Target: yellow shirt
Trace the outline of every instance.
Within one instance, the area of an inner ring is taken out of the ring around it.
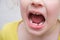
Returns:
[[[0,33],[0,40],[2,40],[1,34],[1,30]]]
[[[2,31],[2,39],[5,40],[18,40],[17,28],[18,28],[19,23],[23,22],[21,21],[14,21],[16,22],[9,23],[5,25]],[[59,39],[60,40],[60,36]]]

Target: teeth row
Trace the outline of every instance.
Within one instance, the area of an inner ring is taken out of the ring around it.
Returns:
[[[36,15],[39,15],[37,12]]]
[[[42,25],[44,22],[39,23],[39,24],[31,22],[33,21],[31,20],[30,19],[30,23],[32,23],[36,25]]]
[[[38,13],[35,15],[40,15]]]
[[[33,14],[39,15],[39,13],[35,13]]]

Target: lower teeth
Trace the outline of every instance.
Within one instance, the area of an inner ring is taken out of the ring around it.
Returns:
[[[41,25],[45,22],[41,22],[41,23],[38,24]]]
[[[44,22],[39,23],[39,24],[31,22],[33,21],[31,20],[30,19],[30,23],[33,23],[35,25],[42,25]]]

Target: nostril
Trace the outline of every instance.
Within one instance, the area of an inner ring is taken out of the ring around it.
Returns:
[[[34,7],[42,7],[42,4],[36,3],[35,3],[30,4]]]

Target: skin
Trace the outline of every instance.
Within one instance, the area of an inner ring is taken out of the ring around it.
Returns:
[[[59,7],[60,9],[59,0],[20,0],[21,13],[23,20],[23,22],[19,25],[18,32],[19,40],[57,40],[59,32],[59,26],[60,26],[57,20],[59,13],[59,9],[60,11]],[[41,30],[35,31],[37,30],[31,30],[33,29],[29,28],[28,21],[27,14],[29,10],[36,10],[34,11],[38,10],[36,11],[42,11],[42,12],[46,19],[46,21],[45,21],[43,29]],[[20,27],[21,25],[22,27]],[[32,5],[33,4],[35,5]],[[39,6],[40,5],[42,6]],[[22,26],[22,25],[23,25],[24,26]],[[21,32],[22,31],[24,32]],[[20,34],[21,34],[21,35],[20,36]],[[53,37],[54,37],[54,38],[53,39]]]

